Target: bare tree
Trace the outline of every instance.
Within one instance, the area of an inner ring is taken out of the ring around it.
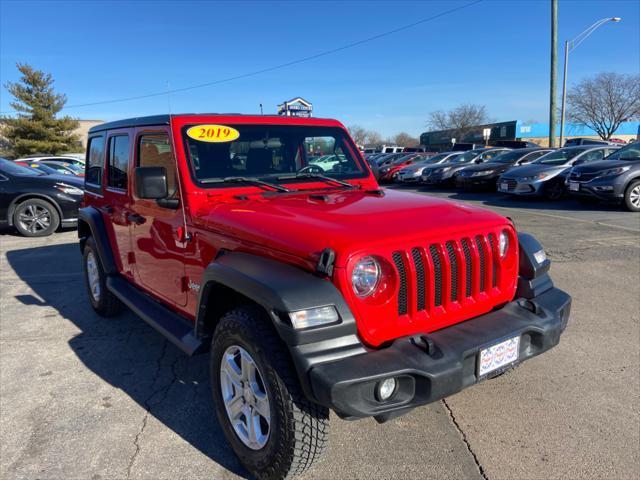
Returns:
[[[367,137],[367,133],[368,133],[366,129],[358,125],[350,125],[348,129],[351,136],[357,145],[365,145]]]
[[[368,130],[365,137],[366,141],[365,144],[373,146],[382,144],[383,143],[383,139],[381,134],[375,131],[369,130]]]
[[[460,139],[464,138],[476,126],[488,123],[489,119],[486,111],[486,107],[482,105],[467,104],[463,104],[451,110],[447,111],[440,110],[431,112],[427,122],[427,126],[436,130],[453,130],[453,136]]]
[[[401,132],[393,137],[393,143],[399,146],[410,147],[416,146],[419,144],[419,140],[411,135],[405,132]]]
[[[609,140],[623,121],[635,119],[640,117],[640,75],[626,75],[609,72],[605,72],[584,80],[571,88],[567,95],[567,118],[572,122],[588,126],[597,132],[602,139]]]

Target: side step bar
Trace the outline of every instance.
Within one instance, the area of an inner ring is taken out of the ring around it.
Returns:
[[[194,335],[194,327],[184,318],[165,307],[118,276],[108,276],[106,280],[107,288],[121,301],[135,313],[185,353],[190,356],[203,352],[206,348],[205,343]]]

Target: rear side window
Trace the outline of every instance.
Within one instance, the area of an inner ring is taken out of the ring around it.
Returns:
[[[101,187],[104,152],[104,136],[96,136],[89,139],[88,151],[87,162],[86,160],[85,181],[87,185]]]
[[[127,175],[129,160],[129,137],[125,135],[112,136],[109,140],[108,173],[108,186],[116,189],[123,190],[127,190]]]
[[[140,136],[138,148],[138,166],[144,167],[155,166],[160,166],[165,168],[167,177],[168,197],[175,197],[177,192],[177,179],[176,164],[174,159],[171,145],[169,141],[168,135],[160,133],[144,134]]]

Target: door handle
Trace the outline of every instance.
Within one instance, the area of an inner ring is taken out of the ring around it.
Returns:
[[[107,214],[112,214],[113,212],[113,207],[109,205],[104,205],[106,206],[99,207],[99,210]]]
[[[127,220],[132,223],[139,225],[144,224],[146,220],[144,217],[138,214],[133,213],[129,213],[128,215],[127,213]]]

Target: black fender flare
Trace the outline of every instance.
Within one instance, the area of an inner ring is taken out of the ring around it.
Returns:
[[[518,233],[519,253],[519,263],[518,284],[516,293],[516,297],[528,299],[532,299],[553,288],[553,283],[549,275],[549,271],[551,263],[549,259],[545,256],[544,261],[540,263],[535,257],[534,254],[540,251],[544,251],[543,247],[532,235],[525,233]]]
[[[308,373],[315,364],[334,360],[355,354],[364,353],[365,349],[358,337],[355,318],[341,293],[331,281],[294,266],[248,253],[230,252],[217,258],[205,269],[200,290],[195,330],[197,339],[205,336],[208,308],[215,308],[215,299],[210,296],[217,285],[221,285],[255,302],[267,312],[276,330],[288,349],[305,393],[314,399],[308,379]],[[340,317],[339,323],[296,331],[288,321],[288,312],[329,305],[334,305]]]
[[[78,234],[81,252],[84,250],[84,246],[89,235],[93,237],[104,270],[107,275],[113,275],[118,273],[112,250],[111,248],[101,212],[94,207],[86,207],[79,209],[78,222]]]

